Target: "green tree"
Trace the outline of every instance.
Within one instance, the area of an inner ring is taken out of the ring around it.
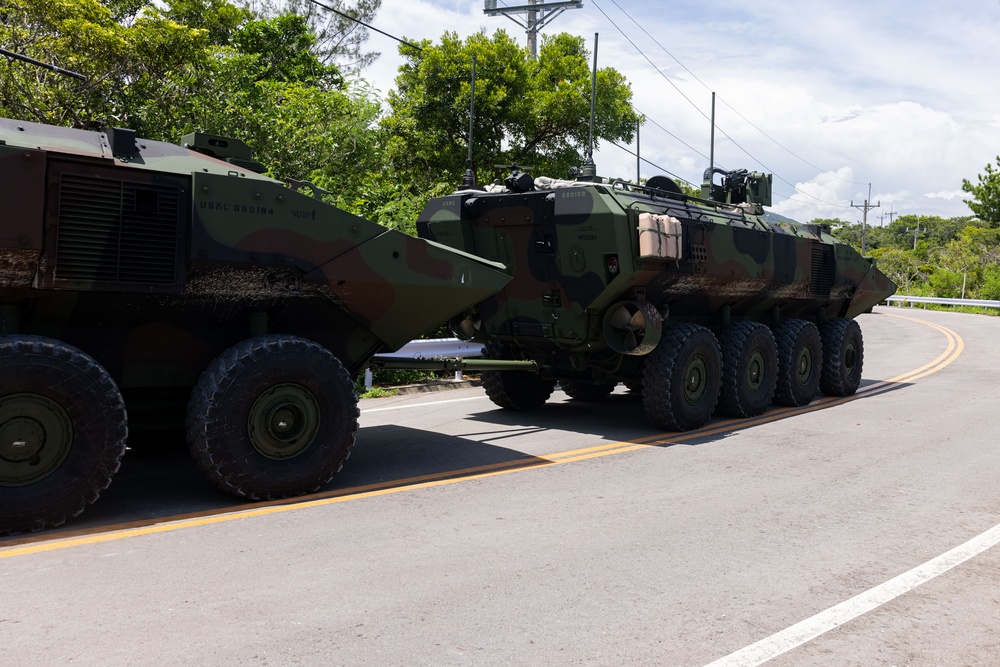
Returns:
[[[3,21],[0,25],[0,41],[15,51],[87,75],[87,81],[77,81],[22,62],[0,60],[0,113],[9,117],[88,129],[102,129],[110,124],[130,126],[149,138],[159,138],[164,126],[145,122],[139,109],[169,106],[176,101],[178,84],[192,76],[209,61],[209,35],[206,30],[190,28],[146,9],[127,24],[119,23],[116,17],[134,10],[136,4],[108,3],[112,8],[95,0],[51,0],[44,3],[33,0],[9,0],[3,10]]]
[[[381,54],[363,51],[368,39],[368,30],[362,23],[371,24],[381,5],[381,0],[325,0],[322,7],[308,0],[277,0],[270,3],[269,13],[293,13],[304,17],[316,37],[315,53],[324,64],[337,64],[346,74],[359,72],[372,63]],[[328,11],[325,7],[331,7],[338,12]]]
[[[233,33],[230,45],[219,49],[204,73],[214,84],[207,90],[192,90],[170,110],[173,116],[166,124],[181,133],[198,129],[237,138],[247,143],[274,177],[313,178],[324,189],[355,188],[366,175],[380,168],[373,162],[377,156],[375,126],[381,107],[370,90],[360,86],[348,91],[336,66],[322,64],[313,50],[315,37],[302,17],[288,14],[247,21]]]
[[[876,260],[878,268],[897,284],[901,294],[912,294],[913,288],[926,283],[929,275],[924,264],[912,250],[907,250],[894,247],[882,247],[872,251],[871,257]]]
[[[110,125],[130,127],[146,138],[175,141],[188,131],[201,130],[243,139],[275,176],[322,178],[329,188],[356,187],[369,171],[378,171],[374,128],[380,109],[371,91],[361,86],[347,92],[337,66],[322,63],[315,52],[316,39],[306,21],[292,13],[261,18],[226,0],[167,0],[157,4],[128,0],[10,0],[0,8],[0,41],[17,51],[88,75],[86,82],[69,79],[19,61],[0,60],[0,115],[86,129],[103,129]]]
[[[532,166],[535,172],[564,177],[570,166],[578,165],[587,146],[590,94],[588,56],[582,39],[563,34],[545,40],[536,61],[502,29],[489,36],[480,31],[463,41],[454,33],[446,33],[438,46],[424,40],[418,49],[403,45],[399,50],[407,59],[396,79],[396,89],[388,93],[389,111],[381,126],[390,158],[397,172],[406,174],[415,182],[458,181],[465,170],[469,138],[470,81],[473,56],[477,62],[473,165],[478,181],[491,174],[490,165],[501,162]],[[598,70],[595,139],[630,142],[638,119],[631,107],[631,88],[617,71],[609,68]]]
[[[232,34],[232,45],[236,52],[252,58],[244,59],[240,66],[251,67],[251,71],[244,74],[256,81],[269,80],[306,83],[321,88],[342,87],[343,80],[337,67],[332,65],[324,65],[313,51],[317,38],[311,31],[305,18],[295,14],[286,13],[266,19],[256,19],[245,22]]]
[[[235,5],[231,0],[168,0],[161,4],[145,3],[154,8],[155,14],[189,28],[205,30],[212,44],[227,44],[232,36],[244,23],[252,18],[253,14],[249,9]],[[114,0],[120,2],[124,0]]]
[[[971,199],[964,201],[978,218],[992,227],[1000,227],[1000,155],[996,159],[998,169],[994,169],[993,165],[988,163],[985,167],[984,173],[977,175],[978,182],[974,184],[963,178],[962,190],[972,195]]]

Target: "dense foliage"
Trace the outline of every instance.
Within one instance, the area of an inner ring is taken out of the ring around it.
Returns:
[[[418,49],[404,46],[400,49],[407,59],[388,98],[390,111],[382,125],[390,161],[399,170],[429,181],[459,182],[467,166],[472,61],[475,56],[477,67],[472,167],[478,182],[493,180],[494,164],[518,164],[548,175],[565,176],[571,167],[579,165],[588,145],[591,77],[589,58],[583,39],[564,34],[544,39],[536,61],[503,30],[488,36],[481,31],[462,42],[454,33],[445,33],[439,46],[424,40]],[[622,75],[610,67],[597,71],[595,138],[614,141],[630,142],[639,119],[631,107],[631,88]]]
[[[979,218],[993,227],[1000,227],[1000,156],[997,156],[996,161],[998,169],[994,169],[993,165],[987,163],[983,174],[978,175],[977,183],[973,184],[968,179],[963,179],[963,191],[972,194],[972,199],[964,201]]]

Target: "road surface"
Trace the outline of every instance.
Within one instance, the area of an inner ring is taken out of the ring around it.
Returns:
[[[804,410],[772,410],[755,420],[718,420],[693,433],[664,434],[645,422],[638,402],[621,387],[601,406],[571,401],[558,391],[542,410],[526,414],[498,410],[478,388],[363,401],[359,442],[345,469],[324,492],[291,505],[238,505],[204,481],[177,447],[130,453],[118,478],[97,505],[63,530],[0,540],[0,639],[4,665],[424,665],[508,664],[599,665],[994,665],[1000,650],[1000,456],[998,407],[1000,318],[881,307],[859,319],[865,336],[864,380],[857,398],[819,398]]]

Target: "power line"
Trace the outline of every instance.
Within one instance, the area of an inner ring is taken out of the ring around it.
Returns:
[[[421,47],[405,40],[392,35],[358,19],[327,5],[321,3],[317,0],[308,0],[312,3],[337,15],[352,21],[378,33],[388,37],[400,43],[411,47],[419,51],[423,51]]]
[[[647,115],[641,112],[633,106],[632,109],[635,113],[676,140],[701,157],[707,160],[710,158],[696,148],[687,143],[679,137],[668,130]]]
[[[613,141],[608,141],[613,145],[637,158],[648,165],[669,175],[675,179],[683,182],[692,187],[699,187],[701,186],[690,182],[690,181],[673,173],[667,169],[639,155],[627,147],[619,144]]]
[[[708,120],[710,120],[708,116],[686,95],[669,79],[645,53],[608,15],[598,4],[596,0],[592,0],[593,3],[611,25],[615,27],[618,31],[633,47],[654,69],[664,79],[701,115]],[[720,133],[728,139],[740,150],[752,160],[762,167],[766,171],[774,173],[775,178],[791,187],[795,191],[820,203],[831,206],[848,208],[848,206],[825,201],[811,194],[800,189],[790,182],[785,179],[779,174],[776,173],[766,165],[758,158],[753,155],[731,136],[720,128],[717,128]],[[652,40],[672,57],[676,60],[678,60],[664,48],[654,39]],[[623,11],[629,19],[636,23],[634,19],[623,10]],[[694,78],[704,85],[706,85],[692,73],[691,73]],[[690,73],[690,70],[682,64],[681,65],[684,69]],[[824,173],[828,173],[825,171],[814,166],[818,170]],[[676,62],[680,64],[680,60]],[[759,128],[754,127],[760,131]]]
[[[865,183],[856,182],[842,177],[833,172],[821,168],[802,157],[771,136],[755,124],[719,95],[718,99],[734,113],[765,137],[797,159],[820,172],[827,174],[845,182],[857,185],[865,185]],[[610,1],[628,18],[654,43],[669,56],[695,80],[707,90],[711,91],[711,88],[681,61],[675,56],[654,37],[623,8],[614,0]]]

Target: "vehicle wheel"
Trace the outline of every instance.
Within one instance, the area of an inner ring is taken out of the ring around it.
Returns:
[[[222,489],[237,496],[257,500],[289,497],[315,491],[340,470],[356,440],[359,410],[352,380],[340,361],[324,347],[303,338],[282,335],[267,335],[246,340],[226,350],[202,373],[194,389],[187,410],[187,436],[191,453],[211,480]]]
[[[728,326],[719,339],[723,356],[721,392],[718,409],[722,414],[732,417],[745,418],[760,415],[768,408],[774,395],[777,376],[777,351],[773,335],[766,325],[752,321],[738,321]]]
[[[570,398],[581,401],[591,402],[595,402],[603,400],[615,389],[617,383],[603,383],[597,384],[582,382],[563,381],[559,383],[562,389]]]
[[[554,390],[555,382],[524,371],[483,371],[481,375],[484,389],[491,401],[501,408],[513,410],[526,410],[536,408],[545,403]],[[515,359],[508,345],[491,338],[484,347],[483,358],[499,360]]]
[[[58,525],[79,514],[107,488],[118,469],[126,449],[127,427],[126,409],[118,387],[105,369],[90,356],[76,348],[56,340],[35,336],[12,336],[0,336],[0,516],[0,533],[15,533]]]
[[[844,318],[835,318],[823,323],[820,329],[822,341],[824,363],[820,383],[820,387],[824,394],[835,396],[844,396],[853,395],[860,385],[863,362],[863,341],[860,326],[855,320]]]
[[[657,347],[646,357],[643,375],[642,400],[647,418],[659,427],[676,431],[686,431],[703,426],[711,417],[718,400],[720,392],[722,359],[718,341],[710,330],[702,326],[691,324],[681,324],[667,329]]]
[[[797,407],[806,405],[812,401],[819,388],[822,365],[822,344],[819,330],[810,322],[800,319],[782,321],[774,330],[777,345],[778,359],[777,381],[774,399],[775,404]]]

